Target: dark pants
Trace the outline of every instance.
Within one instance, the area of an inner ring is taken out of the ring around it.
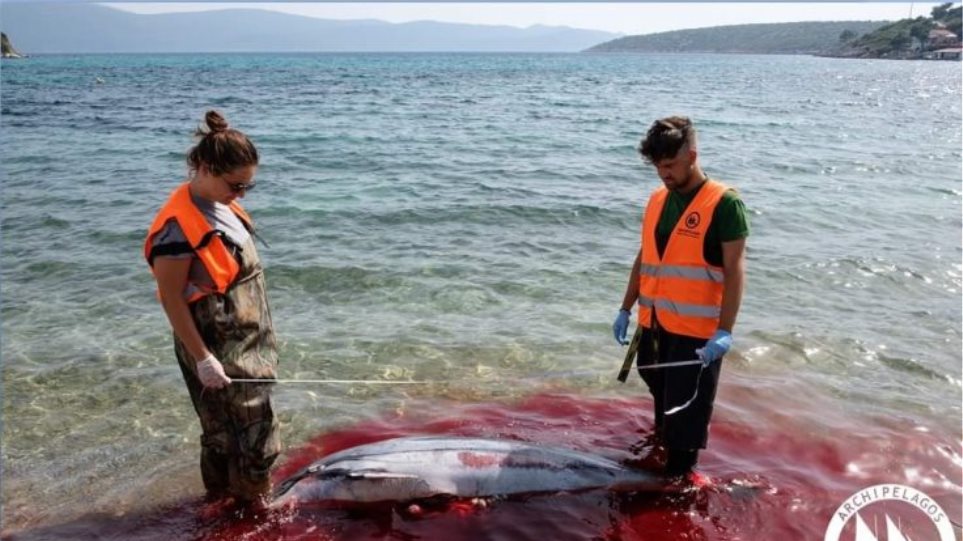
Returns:
[[[671,462],[673,452],[691,452],[693,464],[696,450],[706,447],[709,426],[721,368],[721,359],[704,368],[700,365],[654,369],[638,370],[641,376],[648,386],[654,400],[656,430],[667,450]],[[655,328],[644,328],[637,357],[637,366],[642,367],[654,364],[697,359],[696,349],[704,347],[706,339],[673,334],[663,329],[656,323]],[[698,394],[690,405],[673,414],[666,415],[667,411],[683,405],[692,398],[698,384]]]

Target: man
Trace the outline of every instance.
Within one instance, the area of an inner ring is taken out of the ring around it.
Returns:
[[[613,327],[616,340],[624,346],[632,307],[637,302],[639,327],[633,340],[638,342],[637,366],[654,399],[656,439],[666,450],[665,475],[684,476],[691,473],[700,452],[706,446],[709,424],[723,357],[729,349],[744,287],[744,252],[750,226],[745,206],[735,191],[708,177],[699,163],[696,132],[689,118],[675,116],[655,121],[640,144],[639,153],[654,166],[663,184],[651,194],[642,221],[642,245],[632,270],[622,305]],[[693,365],[648,369],[642,367],[698,359],[702,361]]]

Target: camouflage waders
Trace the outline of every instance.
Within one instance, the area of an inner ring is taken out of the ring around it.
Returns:
[[[196,374],[195,362],[181,342],[174,336],[175,352],[201,425],[201,470],[205,488],[212,494],[226,493],[245,500],[254,500],[270,491],[269,472],[281,449],[278,421],[273,414],[271,399],[271,384],[233,383],[220,390],[204,389]],[[252,236],[240,251],[240,270],[237,278],[224,295],[214,294],[204,297],[190,305],[193,320],[205,344],[223,365],[227,375],[232,378],[275,378],[278,361],[274,332],[266,296],[263,273]]]

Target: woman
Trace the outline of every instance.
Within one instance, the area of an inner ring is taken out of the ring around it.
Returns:
[[[232,383],[231,378],[276,378],[277,356],[276,343],[265,291],[262,269],[254,243],[253,223],[236,200],[254,188],[258,154],[252,142],[240,131],[229,128],[225,118],[215,111],[206,112],[206,126],[194,134],[201,139],[188,153],[189,179],[176,188],[151,225],[145,244],[145,255],[155,277],[162,306],[173,329],[175,352],[202,428],[201,445],[201,471],[204,484],[210,496],[228,495],[244,501],[258,501],[270,491],[269,471],[280,450],[279,424],[272,411],[269,384]]]

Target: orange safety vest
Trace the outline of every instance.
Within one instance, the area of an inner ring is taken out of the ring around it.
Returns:
[[[710,265],[704,260],[703,243],[715,209],[728,187],[716,181],[708,180],[687,207],[670,235],[662,257],[659,258],[656,239],[656,229],[669,191],[663,186],[654,191],[649,200],[642,222],[642,249],[638,321],[642,327],[652,328],[653,315],[657,312],[659,325],[674,334],[710,339],[718,328],[723,294],[723,268]]]
[[[144,255],[153,272],[153,261],[151,255],[151,238],[160,231],[169,219],[176,219],[194,252],[205,267],[215,285],[215,291],[193,293],[187,302],[191,303],[211,293],[224,293],[238,275],[240,267],[237,261],[225,244],[221,237],[222,233],[212,227],[203,214],[192,201],[189,186],[189,182],[185,182],[173,191],[169,199],[157,214],[149,230],[144,247]],[[253,231],[253,221],[236,201],[231,201],[230,209],[239,217],[247,228]]]

